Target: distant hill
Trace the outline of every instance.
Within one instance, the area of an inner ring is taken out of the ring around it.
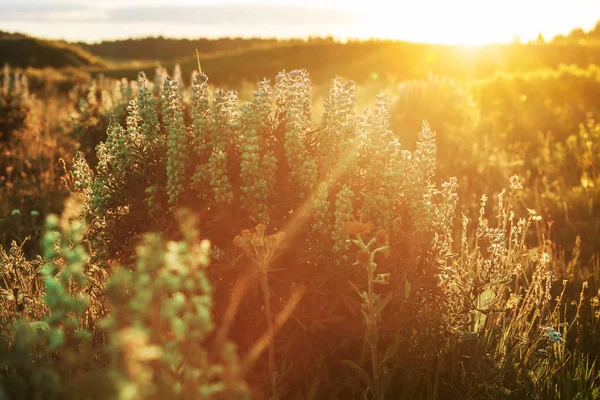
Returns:
[[[426,78],[430,74],[459,78],[484,78],[492,76],[498,71],[511,72],[523,72],[544,68],[554,68],[562,64],[573,64],[584,68],[591,64],[600,64],[600,45],[554,44],[524,44],[492,45],[479,47],[432,45],[393,41],[367,41],[343,43],[323,41],[310,41],[306,43],[291,43],[219,53],[202,57],[201,62],[203,70],[215,85],[233,86],[242,81],[256,82],[266,77],[272,79],[280,71],[301,68],[307,69],[315,82],[327,80],[337,75],[360,82],[371,79],[393,78],[402,80]],[[133,68],[116,68],[105,72],[108,76],[136,78],[139,66]],[[186,79],[197,66],[196,56],[191,54],[186,60],[180,60],[183,75]],[[151,78],[154,74],[154,65],[147,65],[144,70]],[[171,72],[175,62],[161,63]]]
[[[274,44],[278,43],[278,39],[262,38],[229,38],[209,39],[205,38],[195,39],[177,39],[160,37],[152,37],[100,42],[91,44],[80,42],[76,44],[89,52],[104,58],[117,61],[130,60],[149,60],[170,61],[190,56],[197,50],[202,54],[224,52]]]
[[[55,68],[74,67],[85,67],[92,66],[103,67],[107,64],[96,56],[81,48],[76,45],[63,42],[40,39],[17,33],[9,33],[0,31],[0,64],[7,63],[14,67],[31,67],[36,68],[51,67]]]

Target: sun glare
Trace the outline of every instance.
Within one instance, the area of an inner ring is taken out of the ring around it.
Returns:
[[[494,43],[506,43],[518,40],[526,41],[533,40],[541,33],[548,38],[560,33],[566,33],[576,25],[572,22],[576,18],[575,7],[566,10],[555,2],[547,2],[543,4],[545,11],[543,16],[539,15],[540,2],[536,0],[523,1],[509,0],[493,5],[488,2],[465,0],[459,0],[450,2],[433,0],[409,3],[380,0],[373,0],[356,5],[360,20],[356,25],[356,36],[362,38],[374,37],[425,43],[472,45],[482,45]],[[579,3],[579,10],[589,10],[589,18],[580,13],[578,20],[579,25],[590,28],[594,25],[600,12],[600,2],[596,5],[584,0]]]
[[[456,12],[429,13],[424,9],[415,10],[408,14],[406,7],[399,3],[381,4],[385,9],[385,13],[378,7],[368,6],[363,9],[364,20],[357,26],[360,36],[364,38],[370,37],[403,40],[417,42],[448,44],[481,45],[496,42],[504,42],[510,40],[510,35],[505,26],[495,26],[491,24],[486,25],[480,20],[473,19],[472,15]]]

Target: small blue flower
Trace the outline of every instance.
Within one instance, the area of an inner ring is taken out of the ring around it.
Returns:
[[[564,343],[565,341],[562,337],[560,332],[555,331],[552,327],[546,327],[542,329],[546,332],[545,333],[544,336],[553,343],[556,344]]]

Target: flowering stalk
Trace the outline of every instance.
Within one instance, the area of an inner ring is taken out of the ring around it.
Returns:
[[[177,202],[183,193],[186,179],[185,174],[188,159],[187,148],[186,130],[183,118],[183,113],[180,93],[176,82],[172,77],[168,77],[165,81],[163,97],[163,115],[164,123],[168,133],[167,140],[167,175],[168,179],[167,186],[167,190],[169,198],[169,203],[173,204]]]

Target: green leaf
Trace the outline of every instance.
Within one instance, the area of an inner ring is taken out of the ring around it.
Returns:
[[[389,302],[392,298],[394,293],[390,292],[381,300],[375,305],[374,311],[376,316],[379,316],[385,307]]]
[[[360,297],[362,298],[364,292],[359,289],[355,284],[349,281],[349,283],[355,290],[359,296]]]
[[[399,346],[399,340],[397,339],[396,338],[395,342],[386,349],[384,356],[380,363],[380,366],[384,366],[387,361],[395,357],[396,353],[398,352]]]
[[[58,349],[65,342],[65,338],[64,333],[61,328],[56,328],[51,331],[50,330],[49,339],[49,344],[48,351],[54,351]]]

